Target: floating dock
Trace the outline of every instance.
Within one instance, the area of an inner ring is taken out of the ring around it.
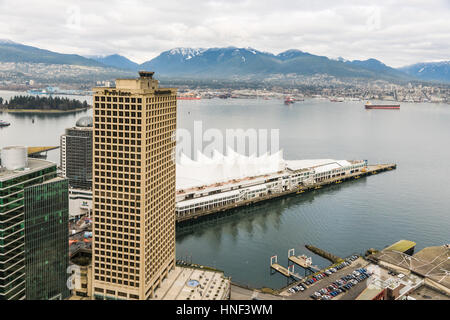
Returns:
[[[304,278],[294,271],[294,265],[289,265],[287,269],[281,265],[277,263],[277,256],[275,255],[270,258],[270,267],[271,271],[277,272],[281,274],[286,277],[289,282],[289,278],[296,280],[301,280]]]
[[[275,263],[271,265],[271,268],[278,272],[287,277],[290,277],[290,273],[288,269],[282,266],[277,263]]]
[[[295,249],[290,249],[288,252],[288,262],[296,265],[299,266],[305,270],[305,277],[307,271],[313,272],[313,273],[318,271],[321,269],[317,266],[312,265],[312,258],[305,255],[298,255],[300,256],[295,255]]]
[[[290,277],[290,273],[289,269],[284,267],[277,263],[277,255],[275,255],[270,258],[270,265],[271,271],[273,270],[280,273],[286,277],[288,278]]]
[[[305,264],[305,260],[303,256],[292,256],[288,258],[290,262],[294,263],[294,264],[299,266],[307,270],[311,270],[309,271],[314,272],[320,271],[320,268],[317,266],[306,263]]]

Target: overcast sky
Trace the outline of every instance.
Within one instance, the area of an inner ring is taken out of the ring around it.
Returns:
[[[178,47],[221,47],[226,46],[249,47],[278,54],[287,49],[296,49],[333,58],[360,59],[375,58],[395,67],[425,61],[450,60],[450,0],[381,0],[373,1],[339,0],[309,1],[295,0],[195,0],[183,1],[161,0],[114,0],[104,1],[86,0],[68,1],[38,0],[0,0],[0,38],[59,52],[86,55],[100,55],[118,53],[140,63],[151,59],[163,51]]]

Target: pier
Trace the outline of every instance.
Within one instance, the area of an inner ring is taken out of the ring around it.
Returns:
[[[396,169],[397,165],[395,164],[380,164],[378,165],[369,165],[361,171],[322,180],[309,184],[302,185],[298,187],[276,193],[272,193],[258,197],[224,205],[223,206],[197,211],[184,216],[176,216],[176,222],[178,223],[197,219],[203,217],[237,208],[251,205],[260,202],[283,197],[301,194],[319,189],[328,186],[342,183],[348,181],[356,180],[365,177]]]
[[[28,147],[28,156],[30,157],[39,158],[46,157],[48,151],[54,150],[59,148],[59,146],[46,146],[42,147]]]
[[[293,279],[294,280],[301,280],[304,278],[298,274],[294,272],[294,265],[291,265],[286,268],[281,265],[277,263],[277,255],[270,257],[270,265],[271,273],[272,275],[275,271],[281,274],[286,277],[289,282],[289,278]]]
[[[277,255],[270,257],[270,269],[280,273],[286,277],[290,277],[290,274],[289,269],[282,266],[277,263]]]
[[[291,265],[291,263],[296,265],[299,266],[305,270],[304,274],[306,278],[307,272],[308,270],[311,274],[312,273],[319,271],[320,271],[320,267],[312,265],[312,258],[305,255],[296,256],[295,253],[295,249],[290,249],[288,252],[288,258],[289,268]]]

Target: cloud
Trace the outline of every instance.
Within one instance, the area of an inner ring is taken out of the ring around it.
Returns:
[[[267,0],[230,0],[150,1],[138,0],[116,1],[95,1],[91,0],[65,1],[46,0],[36,1],[16,0],[12,1],[0,1],[0,37],[22,43],[60,52],[86,55],[119,53],[142,63],[156,56],[162,51],[177,47],[216,47],[227,46],[250,47],[275,53],[294,48],[320,55],[350,59],[376,58],[391,66],[400,66],[421,61],[450,60],[450,6],[447,0],[405,0],[401,1],[381,0],[375,4],[354,0],[331,1]]]

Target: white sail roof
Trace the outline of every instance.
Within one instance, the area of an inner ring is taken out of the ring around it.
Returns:
[[[197,187],[211,186],[215,184],[236,180],[272,174],[289,169],[295,171],[306,169],[314,169],[316,174],[353,165],[349,161],[345,160],[323,159],[299,160],[284,160],[282,150],[272,155],[266,154],[259,157],[255,155],[247,156],[242,155],[229,148],[228,148],[226,156],[214,149],[212,157],[208,157],[200,152],[197,153],[197,160],[193,160],[181,153],[179,161],[176,165],[176,190],[184,190]]]
[[[185,155],[181,153],[179,163],[176,164],[176,185],[177,190],[203,186],[239,179],[275,173],[284,170],[286,166],[282,156],[282,150],[272,155],[265,154],[259,157],[253,155],[248,157],[237,153],[229,148],[227,151],[227,155],[223,155],[216,151],[213,152],[212,158],[206,156],[198,151],[196,162]]]

